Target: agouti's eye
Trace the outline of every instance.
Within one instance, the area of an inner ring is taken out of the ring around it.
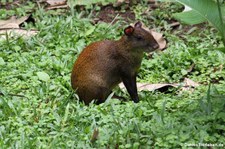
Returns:
[[[138,39],[136,40],[140,40],[144,39],[140,36],[135,37]]]

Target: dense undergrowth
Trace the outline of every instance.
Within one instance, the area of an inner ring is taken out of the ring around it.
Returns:
[[[93,25],[92,16],[84,17],[78,12],[73,13],[68,12],[62,15],[53,15],[52,11],[44,12],[41,8],[32,13],[36,21],[34,25],[25,23],[25,29],[34,28],[39,31],[38,35],[26,39],[19,37],[0,41],[0,148],[7,148],[187,148],[196,145],[200,148],[200,144],[205,145],[212,144],[221,147],[225,145],[225,115],[224,111],[225,101],[225,72],[224,68],[225,58],[224,54],[213,49],[222,44],[216,31],[209,24],[204,24],[200,27],[191,27],[181,26],[175,29],[171,28],[166,20],[171,20],[170,16],[167,11],[180,11],[180,5],[167,3],[162,5],[163,9],[157,8],[154,12],[149,11],[151,18],[141,15],[142,9],[147,9],[145,5],[139,4],[132,6],[137,18],[157,30],[161,28],[168,42],[168,48],[162,52],[154,53],[150,60],[146,54],[138,78],[138,82],[159,83],[175,83],[182,82],[184,78],[190,78],[201,85],[190,91],[182,91],[178,88],[173,88],[166,92],[149,92],[145,91],[139,92],[140,102],[136,104],[130,101],[123,103],[115,99],[108,99],[104,104],[86,106],[82,103],[78,102],[76,94],[72,91],[70,83],[70,75],[72,66],[78,55],[85,46],[92,42],[104,39],[117,39],[122,35],[125,22],[121,19],[114,24],[101,22]],[[91,142],[92,135],[97,127],[99,133],[97,141]],[[115,92],[129,99],[128,93],[117,88]],[[193,63],[195,65],[191,72],[187,71]]]

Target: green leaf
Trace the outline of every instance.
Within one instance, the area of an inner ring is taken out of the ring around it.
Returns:
[[[198,24],[203,22],[207,21],[204,17],[198,14],[197,11],[194,10],[190,10],[190,11],[179,13],[177,13],[173,14],[173,17],[183,23],[190,25]]]
[[[5,62],[3,58],[1,56],[0,58],[0,65],[5,65]]]
[[[37,75],[40,80],[47,82],[49,79],[50,81],[50,77],[47,73],[43,72],[37,72]]]
[[[66,107],[64,116],[63,121],[64,124],[67,120],[69,113],[70,104],[69,103]]]
[[[214,27],[218,29],[221,33],[225,30],[225,26],[222,25],[219,15],[218,7],[216,2],[212,0],[177,0],[177,2],[179,2],[192,8],[194,10],[191,12],[187,13],[189,14],[193,13],[193,11],[195,11],[202,17],[209,21],[209,22],[213,24]],[[193,22],[197,20],[194,18],[191,20],[189,17],[189,20],[186,19],[186,20],[182,22],[189,21],[190,24],[192,20]],[[200,22],[200,18],[199,16],[198,18],[199,20],[196,22]],[[186,12],[181,12],[184,13]],[[184,17],[186,18],[188,17]],[[180,19],[182,19],[181,17]]]
[[[21,50],[21,47],[19,46],[14,46],[14,49],[17,51]]]
[[[221,47],[223,48],[216,48],[214,49],[222,52],[225,53],[225,47]]]
[[[181,73],[182,75],[186,75],[188,73],[187,70],[183,69],[182,68]]]
[[[126,143],[125,148],[131,148],[133,146],[131,144],[127,144]]]
[[[95,26],[92,26],[89,28],[90,29],[85,32],[85,36],[87,36],[93,33],[95,29]]]

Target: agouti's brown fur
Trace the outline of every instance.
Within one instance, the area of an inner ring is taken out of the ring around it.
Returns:
[[[81,53],[77,59],[75,63],[72,71],[71,80],[72,87],[76,92],[81,100],[82,100],[88,105],[91,101],[95,99],[97,104],[104,102],[114,87],[118,85],[122,81],[131,97],[134,102],[138,102],[139,100],[137,92],[136,80],[136,76],[142,60],[143,56],[143,52],[149,52],[153,51],[159,47],[158,43],[154,39],[150,32],[144,29],[141,22],[137,22],[134,26],[135,27],[129,26],[124,30],[124,34],[119,41],[115,41],[111,40],[107,40],[95,42],[86,47]]]

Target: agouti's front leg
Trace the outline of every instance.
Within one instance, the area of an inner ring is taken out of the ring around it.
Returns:
[[[124,84],[127,90],[130,95],[132,100],[136,103],[140,101],[139,100],[137,90],[136,78],[136,74],[132,75],[123,75],[122,77],[122,81]]]

